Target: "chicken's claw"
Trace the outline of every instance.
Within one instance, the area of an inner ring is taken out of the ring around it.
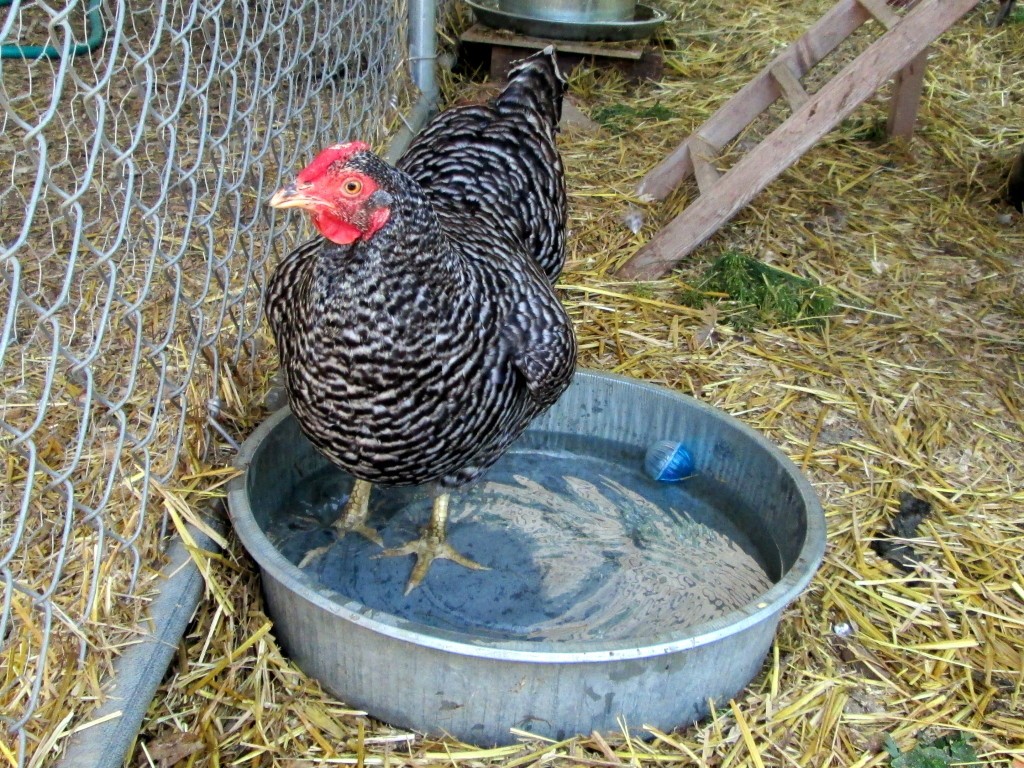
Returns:
[[[378,531],[366,524],[368,513],[368,502],[372,486],[368,481],[356,480],[352,490],[340,516],[332,525],[335,532],[334,542],[309,550],[298,564],[298,568],[302,569],[321,557],[339,540],[350,532],[358,533],[379,546],[383,546],[383,540]]]
[[[456,551],[447,541],[446,537],[449,497],[448,493],[442,493],[435,498],[430,520],[421,537],[402,546],[385,550],[374,557],[392,557],[412,554],[416,556],[416,561],[405,590],[406,596],[422,582],[435,559],[447,559],[472,570],[489,570],[488,567],[476,562]]]
[[[405,595],[409,594],[421,584],[434,560],[439,559],[447,559],[472,570],[490,570],[489,568],[463,555],[457,551],[446,541],[433,538],[428,531],[424,536],[399,547],[388,549],[373,557],[377,558],[402,556],[412,554],[416,556],[416,561],[406,586]]]

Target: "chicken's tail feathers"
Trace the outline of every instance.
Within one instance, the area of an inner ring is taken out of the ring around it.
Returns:
[[[495,106],[501,111],[508,109],[518,111],[525,107],[534,110],[542,116],[556,130],[561,117],[563,95],[567,89],[567,81],[558,67],[554,46],[550,45],[542,50],[514,64],[508,74],[508,84],[495,101]]]

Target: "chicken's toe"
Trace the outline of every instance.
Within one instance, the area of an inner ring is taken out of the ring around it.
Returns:
[[[489,570],[489,568],[469,558],[455,550],[447,541],[438,539],[428,533],[423,536],[402,546],[386,550],[373,557],[394,557],[412,554],[417,558],[406,586],[405,595],[409,594],[422,583],[434,561],[438,559],[447,559],[472,570]]]
[[[383,540],[377,530],[367,524],[369,498],[372,486],[368,481],[356,480],[340,516],[332,525],[334,532],[334,541],[319,547],[314,548],[305,553],[298,566],[301,570],[321,557],[338,541],[350,532],[358,533],[379,546],[383,546]]]

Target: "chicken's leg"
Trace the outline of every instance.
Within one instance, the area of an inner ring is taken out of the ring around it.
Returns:
[[[336,540],[342,538],[347,532],[357,532],[379,546],[383,546],[383,542],[378,532],[367,524],[369,498],[372,487],[371,482],[356,479],[354,485],[339,517],[332,526],[336,532]],[[312,549],[306,553],[298,565],[300,570],[326,553],[335,542]]]
[[[421,583],[435,559],[447,559],[473,570],[489,570],[489,568],[478,563],[457,552],[446,540],[446,528],[448,515],[449,493],[441,493],[435,497],[430,520],[421,537],[400,547],[387,549],[376,557],[389,557],[413,554],[417,557],[406,587],[406,596]]]

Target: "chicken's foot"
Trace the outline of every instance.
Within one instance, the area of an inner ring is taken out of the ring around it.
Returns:
[[[305,567],[322,556],[339,540],[349,532],[359,533],[379,546],[383,546],[383,540],[375,529],[367,525],[369,499],[372,487],[371,482],[356,479],[354,485],[339,517],[332,525],[335,532],[335,541],[325,545],[309,550],[298,564],[300,569]]]
[[[478,563],[457,552],[446,540],[446,530],[448,515],[449,493],[442,493],[435,497],[430,521],[419,538],[400,547],[386,550],[375,557],[391,557],[413,554],[417,557],[405,591],[406,596],[422,582],[435,559],[447,559],[472,570],[490,570],[487,566]]]

